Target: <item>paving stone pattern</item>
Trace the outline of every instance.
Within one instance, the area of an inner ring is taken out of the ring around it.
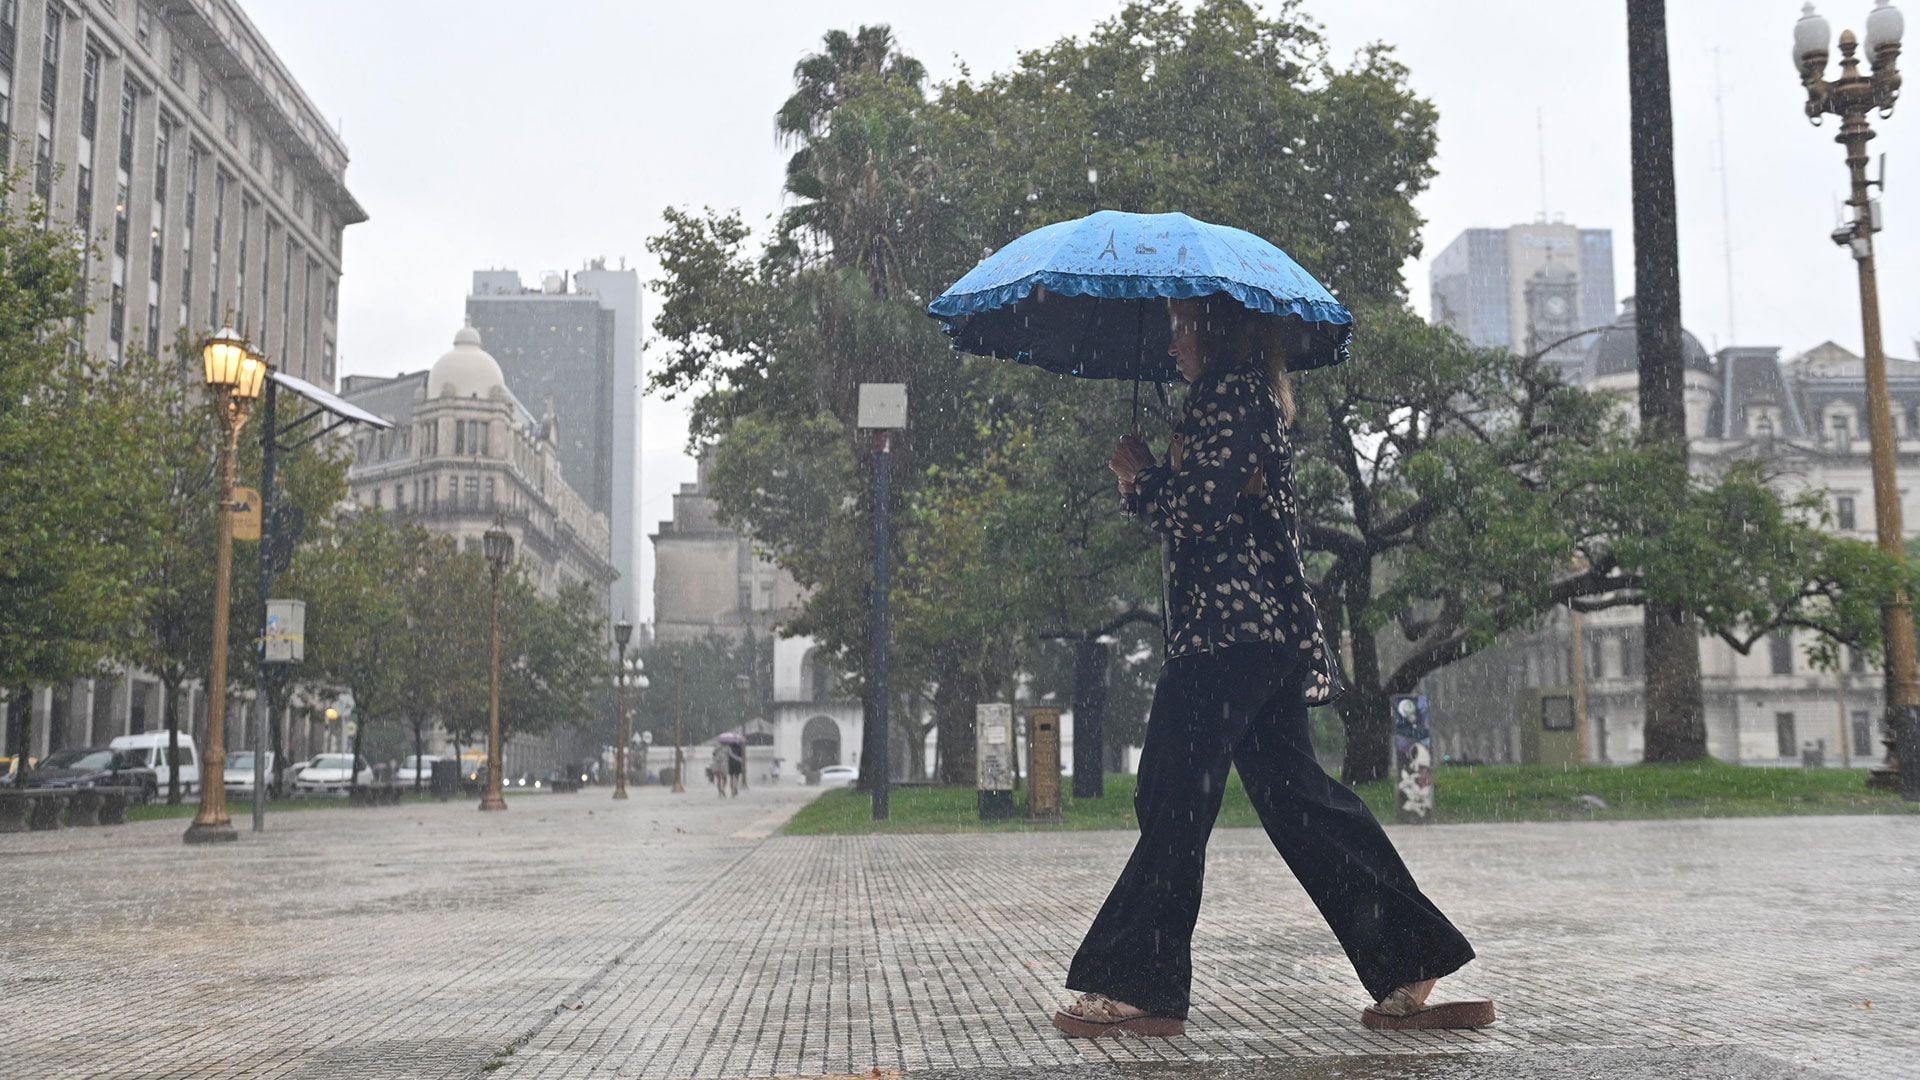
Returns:
[[[1860,817],[1393,829],[1392,834],[1427,890],[1474,941],[1482,956],[1442,990],[1497,998],[1503,1020],[1485,1033],[1372,1033],[1356,1023],[1364,998],[1347,961],[1261,832],[1231,829],[1215,835],[1196,951],[1196,1003],[1186,1039],[1066,1041],[1045,1023],[1073,948],[1132,845],[1126,833],[836,838],[768,837],[811,792],[787,786],[722,801],[701,789],[676,798],[652,787],[617,805],[604,792],[516,797],[507,815],[478,815],[469,803],[285,814],[233,846],[181,847],[182,821],[0,837],[0,1015],[8,1020],[0,1076],[678,1078],[863,1074],[876,1066],[918,1076],[1267,1076],[1285,1062],[1360,1077],[1394,1055],[1502,1066],[1549,1059],[1625,1076],[1604,1062],[1646,1061],[1645,1076],[1689,1077],[1688,1062],[1764,1062],[1781,1076],[1920,1077],[1912,1004],[1920,994],[1920,818]]]

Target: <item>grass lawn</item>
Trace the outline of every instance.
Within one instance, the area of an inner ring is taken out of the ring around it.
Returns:
[[[1920,812],[1920,804],[1905,804],[1894,794],[1865,788],[1866,770],[1752,768],[1713,762],[1615,767],[1502,766],[1446,767],[1436,771],[1437,823],[1605,820]],[[870,797],[852,789],[830,790],[798,812],[783,831],[788,835],[851,835],[888,832],[916,833],[1136,828],[1131,805],[1135,776],[1117,773],[1106,778],[1104,799],[1065,801],[1065,824],[1029,826],[1019,819],[1024,810],[1024,793],[1016,793],[1015,820],[990,823],[978,821],[974,790],[915,786],[892,789],[889,822],[872,822]],[[1259,825],[1237,774],[1230,776],[1218,824],[1221,828]],[[1362,785],[1358,791],[1380,821],[1393,821],[1393,793],[1388,781]],[[1604,807],[1581,798],[1596,796]]]

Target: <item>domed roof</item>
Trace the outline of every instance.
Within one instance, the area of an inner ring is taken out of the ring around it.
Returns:
[[[1638,374],[1639,366],[1636,313],[1634,299],[1630,297],[1622,301],[1622,310],[1615,322],[1595,336],[1585,356],[1584,373],[1587,380],[1618,374]],[[1714,371],[1712,359],[1694,335],[1682,329],[1683,360],[1685,368],[1710,374]]]
[[[504,378],[498,362],[481,347],[481,336],[471,325],[465,325],[455,334],[452,349],[435,362],[429,373],[427,391],[430,400],[449,392],[458,397],[488,397],[496,386],[504,389]]]

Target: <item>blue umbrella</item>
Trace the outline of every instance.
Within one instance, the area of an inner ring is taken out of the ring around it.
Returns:
[[[1244,230],[1204,222],[1180,213],[1146,214],[1100,211],[1086,217],[1043,227],[1016,239],[982,261],[927,307],[929,314],[942,320],[957,350],[1015,361],[1075,377],[1173,382],[1180,378],[1170,356],[1165,300],[1225,293],[1252,310],[1295,322],[1301,330],[1288,359],[1290,371],[1337,364],[1347,359],[1353,317],[1329,291],[1276,246]]]

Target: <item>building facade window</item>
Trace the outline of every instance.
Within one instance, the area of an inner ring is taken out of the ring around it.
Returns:
[[[248,273],[251,233],[251,222],[254,206],[251,200],[243,195],[240,201],[240,214],[238,228],[238,244],[235,268],[236,321],[235,328],[244,335],[248,333]]]
[[[78,157],[75,170],[77,181],[75,221],[84,234],[91,237],[95,181],[95,143],[98,127],[98,110],[101,64],[101,53],[90,40],[84,54]]]
[[[135,39],[140,46],[150,52],[152,51],[155,23],[154,13],[151,5],[143,0],[137,6],[135,14]]]
[[[1865,674],[1867,670],[1867,659],[1865,651],[1857,647],[1848,647],[1847,651],[1848,655],[1847,662],[1848,672],[1852,674]]]
[[[1791,631],[1776,631],[1769,636],[1769,645],[1771,673],[1775,675],[1791,675],[1793,671],[1793,647]]]
[[[64,15],[59,4],[50,3],[46,6],[44,23],[39,116],[35,142],[34,191],[43,202],[51,203],[54,170],[53,141],[57,90],[60,76],[59,65]]]
[[[178,40],[169,40],[169,61],[168,66],[169,78],[176,86],[185,87],[187,78],[187,60],[185,51]]]
[[[229,178],[225,170],[216,167],[210,259],[209,321],[223,326],[231,316],[222,305],[223,254],[226,218],[225,212],[228,199]]]
[[[1837,496],[1836,501],[1836,520],[1837,528],[1842,531],[1854,531],[1857,527],[1857,521],[1855,500],[1850,496]]]
[[[163,283],[166,252],[166,212],[169,190],[170,160],[174,121],[163,114],[157,118],[155,142],[154,187],[150,208],[151,236],[148,293],[147,349],[150,355],[158,355],[160,346],[160,301]]]
[[[122,85],[116,179],[116,192],[112,263],[110,272],[111,288],[109,336],[114,357],[117,361],[124,356],[127,294],[127,264],[130,242],[131,181],[134,165],[134,127],[137,116],[137,87],[129,80]]]
[[[1782,758],[1791,758],[1797,753],[1798,745],[1795,720],[1795,714],[1791,712],[1775,712],[1775,719],[1778,756]]]
[[[186,157],[185,188],[183,211],[181,278],[179,325],[191,329],[193,325],[190,310],[194,286],[193,267],[193,237],[197,224],[197,198],[200,151],[190,143]]]
[[[330,338],[323,341],[322,362],[322,368],[323,382],[330,387],[335,377],[335,348],[334,343]]]
[[[1851,749],[1854,754],[1869,755],[1873,753],[1872,745],[1871,714],[1866,710],[1853,710],[1850,717],[1852,741]]]
[[[196,105],[202,114],[212,118],[214,108],[214,99],[212,81],[207,69],[202,65],[196,64]]]
[[[485,481],[484,490],[485,494],[484,503],[485,508],[492,509],[496,507],[496,478],[488,477]]]
[[[467,476],[464,483],[465,497],[465,508],[470,509],[479,509],[479,478],[475,476]]]

